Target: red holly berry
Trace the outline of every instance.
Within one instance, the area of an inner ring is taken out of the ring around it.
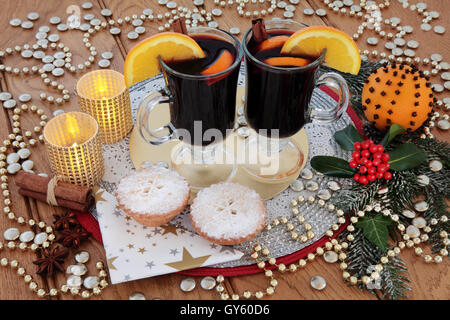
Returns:
[[[349,165],[351,168],[355,168],[359,165],[358,164],[355,160],[351,160],[349,163]]]
[[[370,146],[370,144],[368,140],[364,140],[366,141],[362,142],[361,147],[362,145],[362,149],[368,149]]]
[[[368,150],[365,150],[361,151],[361,156],[367,158],[369,158],[370,154],[370,151]]]
[[[363,166],[361,166],[359,170],[361,174],[362,172],[363,174],[367,172],[367,167]]]
[[[383,153],[381,156],[381,160],[385,161],[383,162],[388,162],[390,158],[388,153]]]
[[[386,165],[383,163],[384,164],[380,164],[377,168],[377,172],[385,173],[383,172],[387,171]]]
[[[361,165],[365,165],[367,163],[368,159],[364,157],[360,159],[359,162]]]
[[[360,152],[355,150],[355,151],[352,152],[352,158],[357,159],[359,159],[361,157],[361,153]]]
[[[370,181],[374,181],[376,179],[375,175],[371,174],[370,173],[367,177],[368,180]]]
[[[379,172],[378,171],[375,175],[376,178],[378,179],[382,179],[383,177],[383,173]]]
[[[359,182],[364,185],[367,185],[369,181],[368,180],[366,176],[362,176],[359,178]]]
[[[378,159],[376,159],[372,161],[373,166],[378,167],[381,163],[382,162]]]
[[[392,178],[392,174],[389,172],[385,172],[384,175],[384,179],[389,180],[393,179]]]
[[[374,144],[369,147],[369,151],[373,154],[374,154],[376,153],[378,149],[377,150],[377,145]]]
[[[360,178],[360,175],[359,174],[355,174],[353,177],[354,181],[358,182]]]
[[[383,153],[384,149],[385,148],[381,145],[376,145],[377,151],[379,153]]]
[[[378,153],[373,154],[373,159],[375,159],[380,160],[382,156],[382,154],[377,152]]]
[[[374,167],[369,167],[367,173],[368,171],[368,174],[374,175],[377,171],[378,170]]]
[[[390,164],[386,162],[385,164],[384,162],[384,165],[386,168],[387,171],[390,167]]]
[[[361,142],[355,142],[353,145],[354,149],[357,150],[361,150],[362,146],[361,147]]]
[[[369,159],[366,163],[366,167],[368,167],[368,168],[373,166],[373,162],[370,160]]]

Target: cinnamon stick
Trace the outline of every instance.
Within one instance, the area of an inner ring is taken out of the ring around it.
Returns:
[[[89,208],[89,206],[93,204],[94,199],[92,191],[89,187],[80,186],[65,182],[59,181],[55,187],[54,192],[57,203],[61,206],[78,210],[80,210],[75,208]],[[36,174],[21,171],[16,175],[15,182],[19,189],[20,194],[34,198],[40,201],[47,202],[47,191],[50,178],[46,177],[42,177]]]
[[[256,19],[252,20],[252,33],[254,41],[258,43],[263,41],[267,39],[267,33],[265,27],[264,20],[261,18]]]
[[[179,33],[186,34],[188,33],[186,25],[185,18],[183,17],[179,17],[173,21],[173,26],[172,24],[173,31]]]
[[[57,197],[56,200],[58,206],[78,211],[85,212],[89,210],[90,208],[94,203],[94,197],[91,197],[89,201],[85,203],[80,203],[63,199]],[[40,193],[25,189],[21,188],[20,187],[18,191],[20,195],[32,198],[42,202],[47,202],[47,195],[43,193]]]

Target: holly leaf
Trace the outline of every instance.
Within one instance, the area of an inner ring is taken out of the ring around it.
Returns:
[[[334,137],[336,141],[341,147],[343,149],[349,151],[353,151],[354,149],[353,144],[358,141],[363,141],[362,137],[360,135],[356,129],[353,125],[348,125],[345,129],[335,132]]]
[[[352,177],[356,172],[356,170],[350,167],[347,161],[343,159],[335,157],[329,156],[316,156],[311,159],[311,165],[315,170],[324,174],[324,175],[336,177]]]
[[[366,238],[382,250],[385,251],[388,244],[388,237],[389,233],[388,231],[388,227],[392,222],[390,218],[385,216],[382,214],[378,214],[370,218],[366,216],[359,219],[359,220],[355,225],[355,227],[363,230],[363,233]]]
[[[394,171],[401,171],[411,169],[416,167],[422,163],[428,158],[426,152],[419,148],[415,145],[411,143],[408,143],[401,145],[397,148],[389,153],[390,161],[389,159],[390,169]]]
[[[393,124],[389,129],[389,130],[383,138],[380,144],[385,147],[391,141],[399,134],[406,131],[401,125],[397,124]]]

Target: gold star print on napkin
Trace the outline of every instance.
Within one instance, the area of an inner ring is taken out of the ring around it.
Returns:
[[[158,227],[146,227],[136,222],[117,207],[117,202],[114,196],[103,189],[95,190],[96,198],[96,208],[106,254],[111,280],[113,284],[166,274],[199,267],[207,266],[239,259],[243,256],[243,253],[236,250],[226,250],[225,246],[215,245],[195,234],[172,225],[165,225]]]

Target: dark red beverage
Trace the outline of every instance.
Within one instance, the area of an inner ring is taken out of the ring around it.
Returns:
[[[279,138],[288,138],[298,132],[306,123],[308,116],[308,107],[315,84],[319,63],[316,57],[303,57],[283,56],[280,52],[284,43],[293,32],[288,30],[267,30],[268,39],[262,42],[256,42],[252,36],[245,45],[247,73],[246,100],[245,112],[248,123],[254,130],[267,129],[267,136],[271,137],[271,129],[279,129]],[[244,40],[249,38],[249,32]]]
[[[206,57],[201,59],[185,61],[166,62],[170,69],[165,70],[166,79],[172,95],[171,100],[171,121],[176,129],[185,129],[190,133],[192,141],[184,141],[191,144],[205,146],[217,141],[215,137],[210,142],[202,138],[207,129],[218,129],[226,138],[226,130],[233,128],[235,116],[236,90],[240,61],[236,63],[236,59],[242,59],[238,54],[238,49],[233,44],[217,36],[202,34],[190,36],[198,43],[205,53]],[[201,121],[201,138],[198,130],[194,136],[194,121]]]

